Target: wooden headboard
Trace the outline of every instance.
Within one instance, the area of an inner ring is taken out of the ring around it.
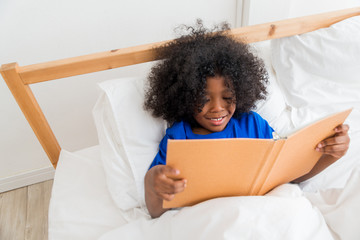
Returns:
[[[0,69],[2,75],[22,111],[48,156],[55,169],[56,167],[61,148],[50,126],[29,86],[31,84],[94,72],[126,66],[157,60],[154,55],[153,48],[166,43],[166,41],[120,49],[76,57],[24,66],[20,66],[16,63],[3,64]],[[231,30],[231,34],[242,39],[249,43],[284,37],[300,34],[327,27],[335,23],[360,14],[360,7],[309,16],[290,19],[240,28]]]

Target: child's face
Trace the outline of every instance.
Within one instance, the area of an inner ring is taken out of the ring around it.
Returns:
[[[197,132],[201,134],[206,134],[215,132],[219,132],[224,130],[234,113],[236,108],[235,104],[234,97],[230,89],[225,85],[225,81],[224,77],[218,76],[213,77],[207,77],[206,96],[206,102],[201,111],[202,112],[195,113],[194,117],[197,122],[203,129],[197,129]]]

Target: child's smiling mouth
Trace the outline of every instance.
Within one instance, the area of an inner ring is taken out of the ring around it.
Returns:
[[[227,116],[221,116],[223,117],[211,118],[206,118],[212,123],[210,124],[215,125],[217,126],[222,125],[226,117]]]
[[[211,118],[211,120],[215,121],[219,121],[225,117],[220,117],[218,118]]]

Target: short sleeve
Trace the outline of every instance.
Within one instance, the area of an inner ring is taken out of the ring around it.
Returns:
[[[235,122],[235,130],[236,132],[235,137],[246,138],[254,138],[269,139],[273,138],[272,136],[273,130],[266,120],[261,117],[258,113],[254,112],[250,112],[248,113],[244,113],[237,118]]]
[[[169,138],[168,134],[166,134],[161,141],[159,145],[159,150],[157,154],[154,159],[149,168],[150,169],[155,166],[158,165],[165,165],[166,163],[166,158],[167,142]]]
[[[261,117],[258,113],[254,112],[252,112],[253,115],[255,119],[256,125],[253,127],[258,129],[257,130],[257,131],[259,135],[258,138],[270,139],[273,138],[273,134],[274,130],[273,129],[266,120]]]
[[[170,127],[166,130],[166,133],[159,145],[159,150],[153,161],[150,166],[149,169],[157,165],[164,165],[166,164],[166,160],[167,146],[168,139],[186,139],[186,133],[185,127],[186,129],[186,123],[182,121],[180,122],[176,122]]]

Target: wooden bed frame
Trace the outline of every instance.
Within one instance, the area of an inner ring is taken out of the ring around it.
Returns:
[[[94,72],[126,66],[157,60],[154,55],[153,48],[167,42],[166,41],[120,49],[76,57],[30,65],[24,66],[20,66],[16,63],[2,64],[0,71],[4,79],[25,116],[50,160],[54,168],[56,167],[61,148],[38,103],[29,86],[31,84]],[[309,16],[290,19],[240,28],[231,30],[231,34],[242,39],[249,43],[290,36],[304,33],[327,27],[335,23],[360,14],[360,7]]]

